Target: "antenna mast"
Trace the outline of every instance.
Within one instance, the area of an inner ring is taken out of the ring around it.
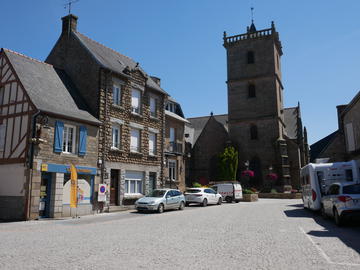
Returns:
[[[72,4],[77,2],[80,0],[68,0],[68,4],[67,2],[64,6],[65,9],[69,8],[68,9],[68,13],[71,14],[71,8]]]

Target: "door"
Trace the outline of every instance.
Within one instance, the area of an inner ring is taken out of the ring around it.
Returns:
[[[156,173],[154,172],[150,172],[149,175],[149,190],[150,192],[155,189],[156,189]]]
[[[110,205],[119,205],[119,170],[111,170],[111,174],[110,193]]]
[[[166,195],[166,201],[167,209],[174,208],[176,207],[176,197],[174,191],[170,190]]]
[[[42,173],[41,176],[40,196],[39,215],[41,217],[50,217],[50,208],[51,188],[51,174],[49,173]]]

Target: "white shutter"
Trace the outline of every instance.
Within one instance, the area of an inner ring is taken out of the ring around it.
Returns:
[[[347,149],[350,152],[355,150],[355,144],[353,128],[352,123],[350,123],[346,124],[345,132],[346,132]]]
[[[139,151],[140,136],[139,132],[140,131],[136,129],[132,129],[131,132],[130,149],[132,151]]]
[[[125,179],[130,180],[143,180],[144,176],[144,173],[140,171],[126,171],[125,175]]]

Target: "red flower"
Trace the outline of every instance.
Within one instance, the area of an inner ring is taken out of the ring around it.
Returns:
[[[271,180],[277,180],[278,179],[278,175],[275,173],[271,173],[267,175],[267,178]]]
[[[243,176],[254,177],[254,171],[250,170],[244,170],[246,171],[242,171],[241,175]]]

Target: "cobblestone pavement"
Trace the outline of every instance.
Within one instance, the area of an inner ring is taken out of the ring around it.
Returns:
[[[360,269],[360,229],[359,225],[337,228],[331,220],[326,220],[302,208],[301,200],[279,200],[264,199],[254,203],[224,204],[220,206],[196,207],[189,207],[184,211],[171,211],[160,214],[139,214],[132,211],[83,217],[79,219],[49,220],[9,223],[0,223],[0,269],[213,269]]]

